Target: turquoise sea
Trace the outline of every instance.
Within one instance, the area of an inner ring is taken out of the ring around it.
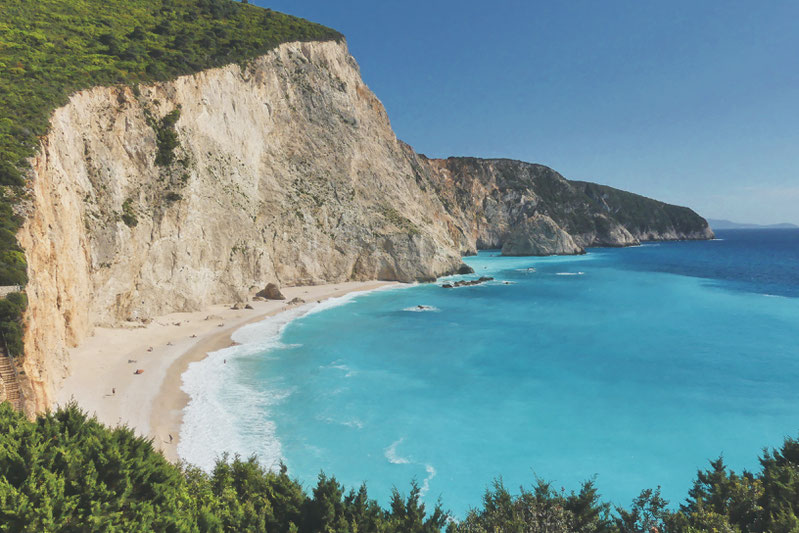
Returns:
[[[255,454],[269,467],[284,461],[292,474],[311,487],[322,469],[351,488],[366,482],[371,495],[386,503],[393,485],[406,493],[415,477],[431,504],[439,497],[457,517],[478,504],[486,487],[500,475],[508,487],[533,484],[537,475],[569,490],[594,477],[604,499],[625,506],[643,489],[659,486],[675,507],[687,494],[697,470],[721,454],[734,469],[756,469],[763,446],[778,446],[786,435],[799,436],[799,230],[719,231],[717,241],[658,243],[623,249],[593,249],[581,257],[507,258],[488,250],[466,260],[477,274],[494,276],[497,281],[474,287],[442,289],[441,282],[373,292],[306,307],[240,330],[233,338],[243,345],[217,352],[184,374],[184,388],[190,395],[178,452],[188,461],[209,469],[220,452]]]

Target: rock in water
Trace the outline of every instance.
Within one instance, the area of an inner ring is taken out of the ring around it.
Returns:
[[[527,219],[513,230],[502,247],[502,256],[543,256],[555,254],[562,255],[572,255],[585,253],[584,249],[576,244],[571,236],[559,226],[548,216],[538,213]]]
[[[458,268],[457,274],[463,275],[470,274],[474,273],[475,272],[473,268],[468,265],[464,263]]]
[[[256,297],[260,297],[269,300],[286,300],[285,296],[281,293],[278,286],[274,283],[268,283],[266,287],[261,291],[256,294]]]

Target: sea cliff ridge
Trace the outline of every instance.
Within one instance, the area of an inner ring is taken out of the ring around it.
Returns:
[[[41,412],[52,406],[53,392],[69,372],[68,347],[82,343],[96,326],[141,323],[164,313],[199,310],[213,304],[244,301],[270,281],[285,286],[356,280],[430,281],[462,269],[461,257],[485,248],[501,248],[504,255],[582,254],[589,246],[631,246],[643,240],[708,239],[714,235],[704,219],[692,211],[593,183],[569,181],[549,167],[511,160],[467,158],[429,159],[396,138],[381,102],[365,84],[343,38],[282,43],[244,63],[232,63],[165,80],[135,85],[107,85],[79,90],[50,116],[47,134],[40,137],[26,173],[26,196],[15,208],[23,220],[16,237],[27,261],[27,310],[24,316],[23,388],[28,412]]]

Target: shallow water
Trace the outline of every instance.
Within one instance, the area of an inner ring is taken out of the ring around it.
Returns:
[[[407,492],[409,480],[416,477],[431,504],[440,494],[445,506],[461,517],[497,475],[510,487],[532,484],[536,475],[572,490],[594,475],[603,497],[617,504],[628,504],[642,489],[662,485],[663,495],[675,505],[686,495],[697,470],[721,454],[734,469],[755,468],[762,446],[780,444],[785,435],[797,435],[799,420],[799,231],[719,231],[720,241],[653,244],[627,249],[592,249],[587,256],[564,258],[505,258],[488,251],[467,260],[480,275],[494,275],[498,281],[474,287],[443,289],[434,284],[374,292],[299,310],[240,330],[233,338],[244,345],[221,351],[192,366],[184,376],[184,388],[190,395],[179,451],[182,457],[208,469],[219,452],[257,453],[266,466],[284,460],[292,474],[310,486],[321,469],[351,487],[366,481],[372,496],[385,503],[393,485]]]

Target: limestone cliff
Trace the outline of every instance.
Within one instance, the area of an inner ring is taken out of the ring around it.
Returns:
[[[78,344],[97,325],[144,319],[159,314],[245,299],[251,290],[273,280],[283,285],[320,283],[355,279],[430,280],[457,270],[463,253],[471,250],[423,175],[414,170],[421,165],[414,151],[396,139],[381,103],[362,82],[357,65],[341,42],[285,44],[243,68],[235,64],[143,88],[96,88],[75,94],[51,119],[51,129],[32,162],[31,201],[19,239],[28,256],[29,274],[25,369],[37,411],[49,406],[52,389],[66,375],[66,346]],[[156,165],[160,120],[176,109],[181,113],[174,127],[178,142],[171,165]]]
[[[96,325],[144,320],[168,312],[200,309],[210,304],[243,300],[269,282],[290,285],[364,279],[429,280],[459,270],[462,256],[483,248],[502,248],[505,254],[581,253],[586,246],[635,244],[642,238],[705,238],[711,235],[706,223],[691,211],[590,184],[571,183],[548,167],[512,161],[463,158],[430,161],[396,139],[382,105],[364,84],[344,42],[287,43],[244,66],[232,65],[148,86],[95,88],[77,93],[52,116],[50,130],[32,161],[26,218],[18,238],[27,255],[29,275],[25,341],[26,397],[31,411],[49,408],[53,390],[68,372],[67,347],[80,343]],[[647,221],[656,210],[656,225]]]
[[[556,253],[576,253],[578,249],[590,246],[626,246],[638,244],[642,240],[708,239],[714,236],[706,221],[688,208],[674,206],[608,187],[582,182],[571,182],[547,166],[505,159],[451,158],[444,160],[429,160],[439,196],[460,227],[475,241],[478,248],[502,248],[505,255],[541,255]],[[556,229],[561,229],[571,237],[572,242],[559,238],[533,246],[529,238],[523,238],[534,228],[557,235]],[[546,224],[536,219],[540,214],[547,218]]]
[[[549,217],[539,213],[537,213],[514,227],[507,237],[502,246],[502,254],[508,256],[531,256],[560,255],[572,255],[585,253],[584,249],[576,245],[572,237]]]

